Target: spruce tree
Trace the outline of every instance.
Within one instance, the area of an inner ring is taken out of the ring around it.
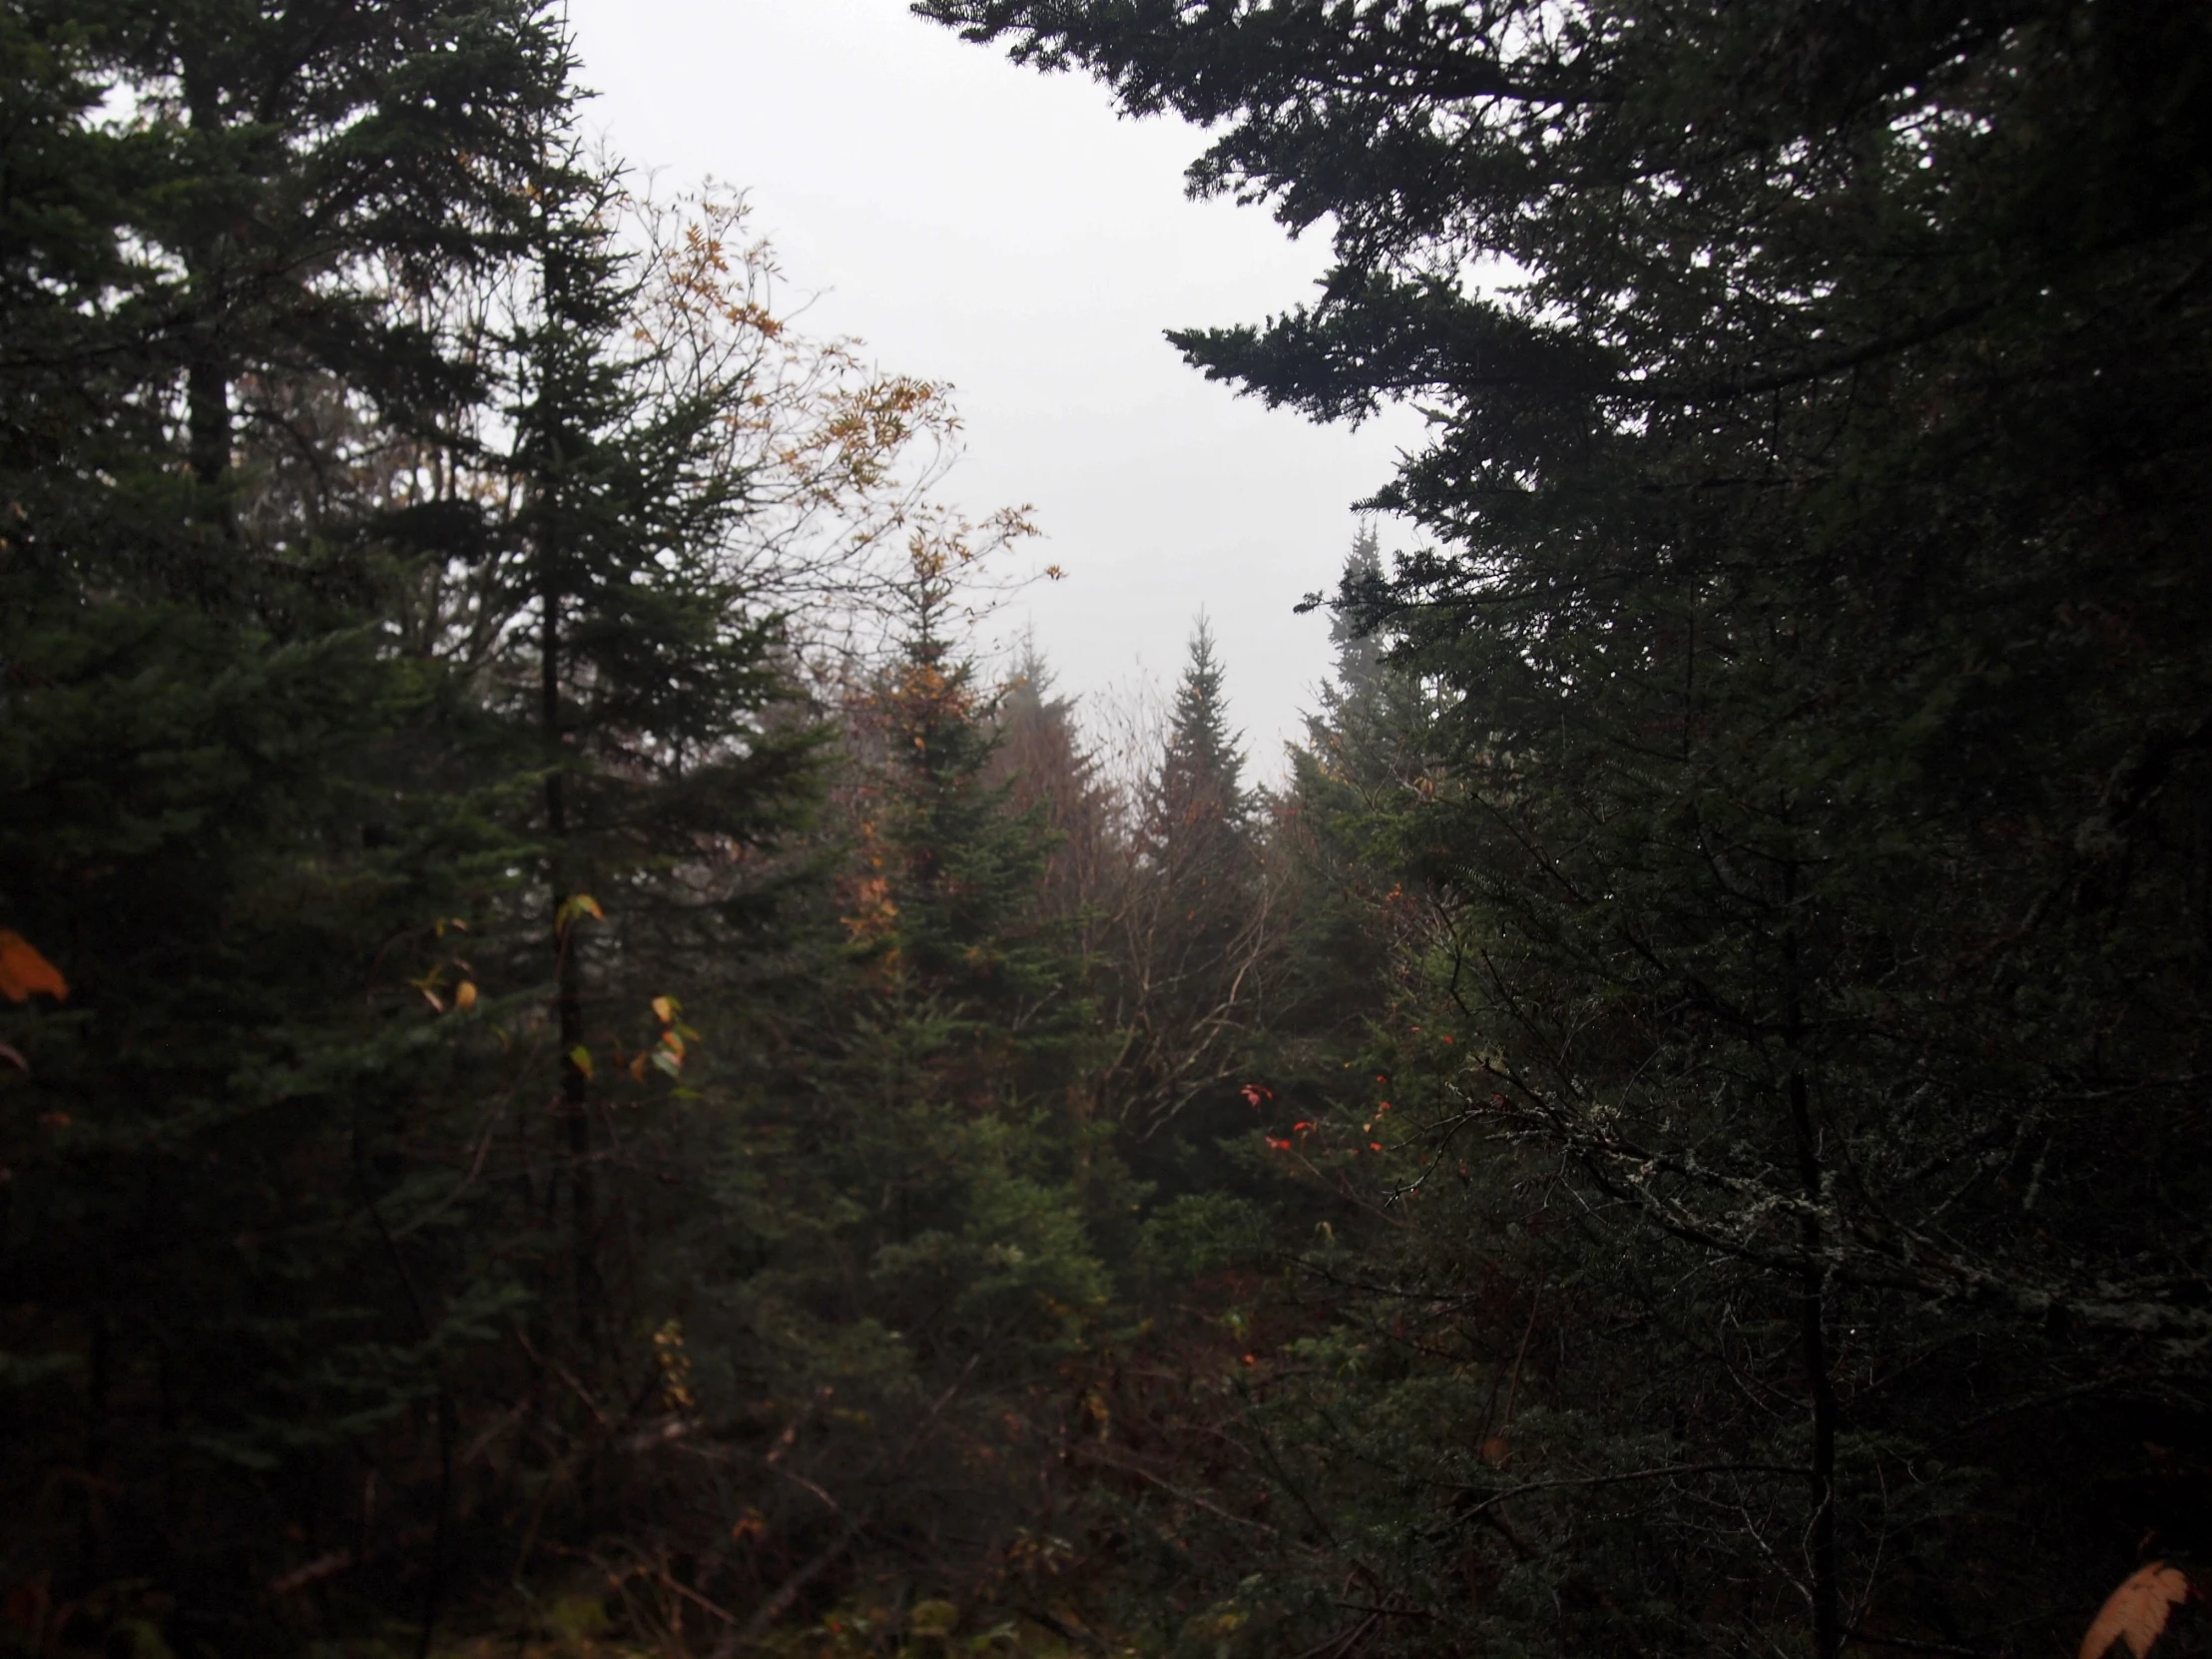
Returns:
[[[12,1581],[36,1585],[41,1607],[78,1606],[76,1641],[165,1628],[176,1642],[279,1642],[294,1551],[364,1564],[371,1540],[352,1531],[365,1453],[451,1414],[442,1372],[497,1313],[496,1293],[425,1311],[388,1228],[390,1123],[451,1082],[451,1059],[418,1024],[434,919],[462,911],[469,877],[449,856],[410,863],[363,830],[384,813],[367,762],[409,721],[421,684],[377,646],[377,569],[417,552],[356,495],[293,511],[262,463],[279,446],[308,473],[343,479],[380,434],[422,429],[477,377],[420,335],[393,285],[399,273],[430,284],[497,254],[510,169],[564,95],[560,45],[526,8],[108,14],[17,5],[0,25],[15,85],[6,144],[11,189],[2,451],[11,525],[0,551],[0,659],[6,662],[0,916],[65,967],[69,1002],[4,1015],[21,1061],[2,1271],[15,1309],[5,1544]],[[424,1560],[429,1533],[396,1550],[390,1539],[441,1509],[409,1470],[387,1486],[376,1553]],[[317,399],[348,414],[321,427],[276,419]]]
[[[1108,1113],[1142,1140],[1165,1128],[1203,1097],[1219,1105],[1264,1000],[1272,933],[1254,826],[1254,799],[1242,783],[1243,756],[1228,723],[1224,673],[1208,623],[1199,619],[1156,757],[1144,781],[1128,851],[1131,864],[1106,948],[1111,964],[1111,1020],[1122,1031],[1121,1052],[1099,1081]]]
[[[1849,1640],[1979,1646],[2069,1638],[2146,1538],[2190,1548],[2194,1525],[2149,1489],[2107,1514],[2087,1494],[2109,1478],[2150,1473],[2121,1399],[2201,1436],[2206,1402],[2179,1358],[2201,1342],[2202,1160],[2183,1151],[2203,1005],[2204,582],[2190,556],[2206,475],[2204,258],[2212,235],[2211,36],[2200,8],[1894,4],[1862,10],[934,0],[920,9],[1042,62],[1093,68],[1134,112],[1168,107],[1217,130],[1193,184],[1267,200],[1294,229],[1330,222],[1337,261],[1316,302],[1264,325],[1175,335],[1206,371],[1323,418],[1356,418],[1398,396],[1432,410],[1431,437],[1378,500],[1410,513],[1431,545],[1349,598],[1439,691],[1437,800],[1408,838],[1404,874],[1444,899],[1428,1019],[1460,1040],[1437,1064],[1432,1156],[1488,1196],[1407,1265],[1400,1306],[1545,1266],[1575,1301],[1523,1316],[1560,1362],[1539,1387],[1559,1413],[1511,1443],[1509,1468],[1456,1441],[1469,1561],[1401,1593],[1430,1610],[1497,1582],[1484,1642],[1837,1653]],[[1536,1181],[1574,1222],[1533,1258],[1506,1195]],[[1432,1440],[1399,1416],[1417,1458],[1359,1441],[1409,1504]]]
[[[757,1636],[778,1620],[804,1629],[828,1614],[895,1630],[897,1606],[995,1605],[1000,1575],[1065,1496],[1066,1475],[1040,1469],[1035,1450],[1067,1433],[1060,1370],[1101,1314],[1109,1283],[1088,1236],[1077,1081],[1095,1039],[1073,927],[1042,899],[1052,839],[1040,807],[1020,808],[994,771],[993,699],[949,633],[959,561],[923,544],[906,590],[898,655],[860,688],[837,794],[851,852],[835,888],[841,950],[819,965],[821,1000],[786,1020],[771,1079],[744,1104],[744,1144],[726,1163],[725,1247],[713,1272],[733,1399],[772,1402],[776,1474],[743,1489],[765,1544],[726,1570]]]
[[[133,228],[156,275],[126,315],[142,349],[179,382],[182,420],[178,438],[199,497],[189,517],[197,533],[165,547],[170,576],[282,618],[316,591],[281,579],[284,566],[358,550],[336,545],[244,557],[231,547],[240,442],[300,441],[286,405],[302,381],[333,380],[352,403],[399,423],[469,394],[471,366],[446,354],[395,293],[420,292],[496,257],[539,130],[566,105],[567,52],[536,6],[501,0],[419,0],[370,6],[320,4],[272,10],[226,0],[174,6],[22,7],[22,16],[81,39],[92,63],[135,97],[160,143],[141,143]]]
[[[1189,642],[1189,656],[1177,686],[1163,752],[1149,786],[1144,832],[1151,847],[1163,861],[1191,868],[1200,881],[1233,862],[1235,838],[1247,828],[1250,803],[1241,779],[1244,758],[1229,727],[1224,678],[1210,624],[1201,616]]]
[[[1096,752],[1080,728],[1074,700],[1053,694],[1053,673],[1031,641],[1024,646],[1012,679],[1001,694],[992,721],[998,741],[992,760],[993,777],[1011,786],[1013,805],[1020,809],[1040,808],[1054,839],[1044,882],[1045,901],[1055,914],[1093,924],[1112,865],[1119,860],[1113,835],[1118,804],[1103,777]]]
[[[1336,673],[1319,691],[1320,708],[1307,717],[1305,742],[1291,747],[1292,780],[1276,813],[1271,834],[1287,868],[1290,938],[1284,999],[1273,1024],[1296,1043],[1327,1033],[1326,1054],[1362,1046],[1365,1022],[1379,1016],[1391,1000],[1397,968],[1388,945],[1414,925],[1422,902],[1404,888],[1405,834],[1417,832],[1414,809],[1437,789],[1426,729],[1435,712],[1419,681],[1386,661],[1385,644],[1343,600],[1329,607]],[[1371,594],[1383,577],[1378,532],[1364,524],[1346,560],[1341,591]]]
[[[726,871],[734,855],[762,851],[807,812],[811,739],[802,723],[774,718],[790,695],[775,657],[781,621],[737,575],[731,542],[748,510],[749,476],[728,463],[724,431],[750,388],[669,360],[677,349],[642,322],[640,261],[614,241],[623,201],[619,180],[587,165],[566,133],[556,138],[534,183],[527,263],[499,339],[512,375],[514,444],[502,463],[516,500],[498,573],[504,607],[521,622],[494,668],[514,719],[527,724],[543,796],[534,827],[541,850],[541,945],[555,981],[551,1050],[559,1078],[571,1273],[563,1292],[589,1373],[611,1336],[599,1263],[604,1244],[595,1176],[615,1076],[601,1082],[655,997],[682,1000],[725,973],[737,921],[769,897],[762,883]]]
[[[11,10],[8,69],[42,100],[8,139],[27,234],[11,278],[7,474],[16,494],[0,645],[8,670],[0,921],[64,967],[72,994],[0,1011],[21,1066],[2,1267],[11,1299],[8,1573],[74,1613],[82,1640],[143,1628],[173,1641],[284,1645],[305,1626],[336,1636],[400,1619],[424,1650],[495,1573],[540,1570],[539,1546],[590,1547],[636,1470],[612,1436],[678,1363],[688,1218],[669,1177],[719,1152],[718,1125],[690,1113],[692,1047],[779,938],[780,841],[814,800],[809,723],[789,712],[777,614],[746,581],[749,473],[731,461],[731,415],[756,388],[653,326],[637,263],[613,248],[617,185],[580,160],[568,128],[565,45],[532,11],[391,9],[121,18],[91,36]],[[122,65],[143,113],[135,127],[96,119],[102,73]],[[31,1496],[59,1463],[87,1471],[79,1486]]]

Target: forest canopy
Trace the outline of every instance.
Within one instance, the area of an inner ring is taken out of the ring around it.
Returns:
[[[801,329],[736,197],[654,197],[581,137],[579,63],[557,17],[521,0],[6,1],[0,24],[0,1646],[32,1656],[784,1655],[2006,1654],[2198,1652],[2212,1571],[2212,1183],[2203,1108],[2212,977],[2212,593],[2204,579],[2212,308],[2212,12],[2153,0],[1572,5],[1463,0],[921,0],[923,17],[1207,130],[1190,182],[1329,239],[1333,264],[1311,304],[1248,325],[1171,334],[1196,370],[1323,421],[1413,403],[1429,421],[1326,598],[1337,662],[1279,784],[1230,722],[1228,665],[1203,617],[1157,719],[1117,728],[973,630],[1033,528],[1020,508],[970,523],[938,489],[958,431],[946,390]]]

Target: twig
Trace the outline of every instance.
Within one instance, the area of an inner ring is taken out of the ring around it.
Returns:
[[[1109,1467],[1132,1474],[1168,1493],[1179,1501],[1194,1505],[1234,1524],[1251,1528],[1269,1537],[1279,1536],[1278,1529],[1265,1523],[1238,1515],[1197,1494],[1183,1490],[1134,1462],[1103,1454],[1096,1448],[1085,1448],[1085,1454]]]
[[[1802,1475],[1802,1468],[1792,1465],[1774,1465],[1759,1463],[1713,1463],[1709,1464],[1671,1465],[1623,1473],[1531,1481],[1491,1494],[1467,1511],[1468,1516],[1478,1515],[1511,1498],[1534,1492],[1630,1482],[1680,1475],[1724,1473],[1761,1473],[1796,1476]],[[1457,1490],[1474,1490],[1460,1483]]]

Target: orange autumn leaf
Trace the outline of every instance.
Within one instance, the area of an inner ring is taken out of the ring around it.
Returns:
[[[471,981],[463,980],[456,989],[454,996],[454,1004],[457,1009],[465,1011],[473,1007],[478,999],[478,987]]]
[[[0,992],[13,1002],[22,1002],[35,993],[49,994],[59,1000],[68,998],[69,989],[66,979],[35,947],[12,930],[0,929]]]
[[[2115,1643],[2124,1640],[2134,1659],[2143,1659],[2168,1625],[2173,1607],[2190,1600],[2194,1593],[2187,1576],[2179,1569],[2154,1561],[2135,1572],[2116,1589],[2101,1608],[2082,1643],[2079,1659],[2102,1659]]]

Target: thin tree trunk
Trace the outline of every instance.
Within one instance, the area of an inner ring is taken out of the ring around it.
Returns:
[[[1809,1209],[1801,1224],[1801,1346],[1811,1412],[1812,1444],[1809,1471],[1809,1517],[1808,1536],[1815,1659],[1835,1659],[1842,1647],[1838,1579],[1835,1474],[1837,1404],[1825,1334],[1829,1274],[1822,1259],[1824,1240],[1818,1215]],[[1788,1081],[1789,1101],[1808,1205],[1818,1205],[1821,1189],[1820,1155],[1811,1120],[1807,1083],[1802,1070],[1793,1069]]]
[[[455,1443],[458,1431],[457,1411],[441,1371],[435,1397],[439,1470],[437,1505],[414,1659],[429,1659],[449,1578],[449,1554]],[[352,1140],[353,1168],[361,1202],[381,1242],[411,1310],[418,1335],[427,1353],[436,1335],[415,1279],[381,1214],[369,1181],[360,1123],[356,1117]],[[359,1542],[354,1560],[367,1560],[367,1533],[365,1515],[358,1533]]]
[[[197,241],[186,253],[194,312],[188,337],[190,356],[186,376],[187,462],[194,479],[204,489],[214,491],[226,481],[231,470],[233,425],[230,403],[230,362],[220,342],[223,275],[217,236]],[[189,56],[182,71],[190,124],[195,132],[215,132],[223,126],[221,112],[207,88],[207,76]],[[228,528],[228,505],[217,508],[216,518]]]
[[[232,419],[229,404],[229,376],[211,323],[204,320],[195,331],[195,356],[189,368],[187,389],[188,461],[196,482],[211,491],[224,483],[231,467]]]
[[[424,1601],[414,1659],[429,1659],[450,1579],[449,1536],[453,1514],[454,1450],[458,1432],[458,1417],[452,1394],[441,1382],[436,1401],[439,1476],[429,1570],[424,1587]]]
[[[554,848],[550,890],[553,947],[556,954],[556,1003],[562,1111],[570,1160],[573,1290],[579,1336],[587,1357],[596,1350],[598,1289],[595,1257],[596,1193],[591,1164],[589,1078],[577,1054],[585,1042],[581,964],[575,946],[576,914],[567,907],[576,894],[573,865],[567,853],[568,821],[561,722],[560,634],[561,595],[549,576],[556,549],[553,531],[546,529],[540,541],[549,579],[540,594],[544,612],[541,640],[541,717],[548,755],[545,801],[548,834]]]
[[[1804,1033],[1801,977],[1795,908],[1797,868],[1793,860],[1784,866],[1784,895],[1788,916],[1784,936],[1786,1019],[1785,1039],[1793,1058],[1785,1089],[1806,1207],[1801,1223],[1800,1341],[1811,1420],[1807,1546],[1811,1598],[1813,1659],[1839,1659],[1842,1643],[1838,1565],[1835,1461],[1838,1411],[1826,1338],[1829,1280],[1820,1212],[1824,1182],[1822,1153],[1811,1110],[1809,1087],[1801,1057]]]

